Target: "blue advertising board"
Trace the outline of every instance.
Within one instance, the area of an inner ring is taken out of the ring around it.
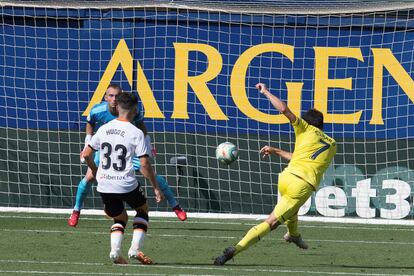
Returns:
[[[287,132],[291,129],[287,123],[279,120],[275,111],[253,86],[258,82],[266,82],[273,92],[288,101],[289,94],[299,95],[301,101],[296,103],[298,113],[314,107],[322,110],[327,116],[326,132],[338,138],[412,138],[414,134],[414,83],[412,79],[414,38],[413,21],[406,16],[390,18],[366,15],[362,16],[238,15],[211,12],[131,10],[10,8],[4,7],[1,11],[2,19],[0,57],[0,126],[5,127],[55,130],[82,129],[85,115],[93,99],[103,95],[99,87],[110,62],[120,63],[115,54],[121,42],[129,49],[117,55],[122,59],[132,59],[132,80],[121,63],[110,77],[111,81],[121,83],[125,90],[137,92],[142,82],[147,84],[155,101],[144,103],[146,118],[153,123],[154,131],[202,133],[234,133]],[[155,118],[148,113],[152,109],[160,111],[162,115]],[[298,84],[289,92],[288,83]],[[188,59],[176,61],[179,54]],[[249,57],[248,51],[257,54]],[[205,76],[207,71],[213,76]],[[185,64],[186,72],[181,71]]]

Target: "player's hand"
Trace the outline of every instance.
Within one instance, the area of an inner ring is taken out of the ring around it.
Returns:
[[[263,154],[263,158],[264,158],[270,155],[274,152],[274,149],[271,147],[267,145],[265,145],[260,151],[261,154]]]
[[[156,188],[154,190],[156,202],[158,203],[162,201],[164,199],[164,195],[160,189]]]
[[[257,82],[256,87],[260,92],[260,93],[264,93],[268,91],[266,85],[267,84],[262,83],[258,83]]]

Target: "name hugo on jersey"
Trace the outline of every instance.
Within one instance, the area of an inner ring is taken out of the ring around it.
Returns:
[[[106,130],[106,135],[119,135],[124,138],[125,132],[125,131],[118,129],[110,129]]]

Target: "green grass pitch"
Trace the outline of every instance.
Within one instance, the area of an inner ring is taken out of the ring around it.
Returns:
[[[224,248],[237,242],[257,221],[248,220],[190,219],[184,223],[173,218],[150,218],[150,228],[144,246],[144,252],[155,261],[156,265],[144,266],[135,262],[123,266],[113,265],[109,259],[109,236],[110,220],[99,216],[82,216],[78,227],[74,229],[67,226],[66,222],[67,216],[56,215],[10,213],[0,213],[0,275],[414,275],[414,229],[409,226],[341,224],[300,222],[300,228],[303,236],[310,246],[305,252],[281,240],[286,228],[282,227],[272,232],[262,240],[221,267],[213,266],[213,258],[222,252]],[[123,247],[125,257],[131,240],[131,223],[127,227]]]

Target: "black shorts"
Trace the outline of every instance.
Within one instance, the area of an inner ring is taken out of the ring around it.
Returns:
[[[127,193],[120,194],[114,193],[100,193],[102,200],[104,204],[104,209],[106,214],[111,217],[115,217],[119,215],[125,210],[124,203],[125,201],[133,210],[145,204],[147,200],[144,192],[141,186],[139,184],[138,187],[132,191]]]

